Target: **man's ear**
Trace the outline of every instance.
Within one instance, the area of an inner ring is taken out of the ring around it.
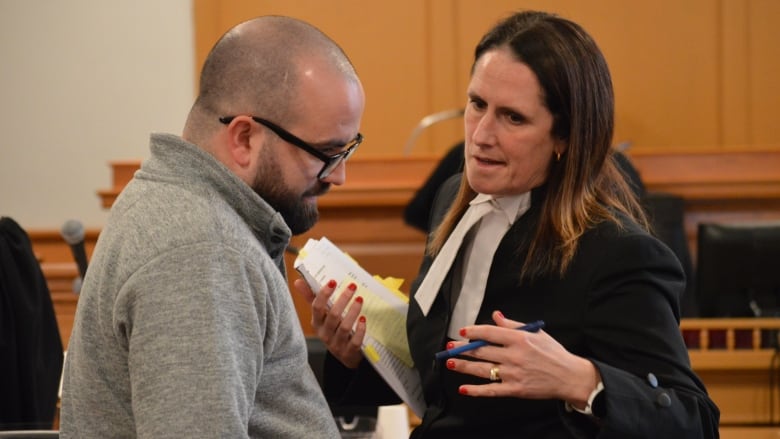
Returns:
[[[235,118],[227,127],[227,158],[232,163],[230,167],[239,172],[248,170],[253,168],[259,154],[258,150],[263,143],[264,130],[260,130],[258,126],[245,118]],[[259,134],[261,138],[255,138],[252,143],[253,136]]]

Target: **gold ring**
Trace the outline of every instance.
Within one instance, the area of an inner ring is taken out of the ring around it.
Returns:
[[[490,381],[500,381],[501,379],[499,375],[499,367],[497,366],[493,366],[490,370],[490,375],[489,377]]]

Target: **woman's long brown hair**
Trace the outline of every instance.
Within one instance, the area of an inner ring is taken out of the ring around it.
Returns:
[[[576,23],[550,13],[527,11],[514,14],[500,22],[484,36],[475,49],[474,65],[486,52],[500,48],[509,48],[519,62],[526,64],[535,74],[542,88],[544,104],[554,117],[551,136],[564,140],[568,147],[559,160],[553,158],[548,173],[546,195],[542,202],[540,219],[520,273],[522,278],[531,279],[544,275],[563,275],[576,253],[579,239],[586,230],[605,220],[623,226],[617,215],[625,214],[647,229],[648,223],[639,201],[620,171],[613,157],[611,147],[614,125],[614,98],[611,78],[606,61],[593,39]],[[439,227],[432,232],[428,255],[436,255],[476,194],[469,186],[464,173],[457,196]]]

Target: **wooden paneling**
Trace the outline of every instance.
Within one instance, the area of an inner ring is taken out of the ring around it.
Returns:
[[[242,21],[261,15],[277,14],[293,16],[314,24],[340,44],[353,62],[361,78],[367,96],[366,107],[361,130],[367,137],[359,155],[368,156],[397,155],[401,150],[413,128],[424,115],[463,104],[466,91],[461,91],[455,100],[454,74],[452,67],[453,48],[451,44],[439,45],[446,40],[451,40],[453,21],[447,18],[452,12],[451,2],[441,1],[400,0],[389,2],[367,2],[359,0],[339,0],[335,2],[325,2],[318,0],[269,0],[260,2],[253,0],[195,0],[196,26],[204,24],[204,28],[196,28],[196,51],[198,72],[209,49],[226,30]],[[463,134],[461,128],[454,124],[446,127],[449,134],[434,139],[444,145],[454,144]],[[432,142],[427,133],[421,143]]]
[[[481,35],[500,18],[520,8],[540,9],[558,13],[583,25],[599,43],[611,68],[616,95],[616,143],[630,141],[635,147],[673,153],[681,148],[704,151],[712,149],[780,150],[780,130],[776,129],[776,109],[780,103],[780,89],[775,80],[780,74],[780,29],[775,24],[780,18],[780,2],[769,0],[692,0],[684,2],[673,0],[638,1],[606,0],[583,2],[576,0],[490,0],[402,0],[394,2],[364,2],[357,0],[316,1],[195,0],[197,58],[199,67],[210,47],[223,32],[240,21],[262,14],[284,14],[302,18],[320,27],[344,47],[357,68],[366,88],[367,104],[362,130],[368,138],[362,156],[399,156],[412,129],[422,117],[435,112],[463,106],[473,50]],[[442,154],[464,134],[457,121],[432,128],[419,140],[413,155]]]
[[[780,31],[777,24],[780,19],[780,2],[773,0],[751,0],[735,3],[745,3],[747,10],[747,49],[749,53],[747,91],[750,99],[747,108],[749,115],[748,137],[746,143],[757,147],[780,144],[780,131],[777,120],[777,109],[780,104],[780,87],[776,81],[780,73]],[[730,1],[722,1],[723,4],[730,4]],[[733,61],[724,59],[724,64]],[[728,124],[730,120],[726,119],[723,124]]]
[[[736,427],[726,426],[720,428],[720,439],[780,439],[780,427],[766,426],[756,426],[752,427],[748,426],[742,427]]]

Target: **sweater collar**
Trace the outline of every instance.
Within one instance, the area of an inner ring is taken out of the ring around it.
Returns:
[[[155,173],[177,175],[193,175],[194,180],[208,186],[209,190],[216,191],[236,212],[252,230],[257,239],[264,244],[274,259],[281,256],[291,237],[291,231],[279,212],[275,210],[250,187],[225,166],[210,154],[195,145],[184,140],[179,136],[163,133],[155,133],[151,135],[150,147],[153,155],[160,158],[160,162],[146,161],[140,171],[148,170]]]

